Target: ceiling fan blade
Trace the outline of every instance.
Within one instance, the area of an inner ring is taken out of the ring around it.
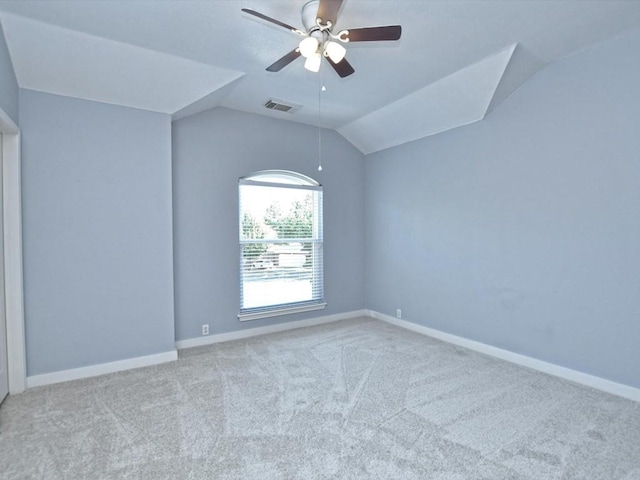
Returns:
[[[348,29],[344,37],[340,34],[340,38],[346,38],[350,42],[379,41],[398,40],[401,36],[402,29],[400,25],[394,25],[390,26],[370,27],[362,28]]]
[[[294,27],[280,21],[272,18],[253,10],[245,8],[240,9],[244,12],[252,15],[267,21],[290,30],[295,33],[304,34],[300,30]]]
[[[317,14],[317,18],[320,18],[323,25],[326,25],[329,20],[335,26],[337,19],[337,15],[343,1],[344,0],[320,0]]]
[[[333,62],[330,57],[325,57],[326,59],[331,65],[341,78],[347,77],[355,72],[355,71],[349,62],[345,58],[337,63]]]
[[[285,55],[267,68],[266,70],[272,72],[277,72],[302,55],[300,53],[298,47]]]

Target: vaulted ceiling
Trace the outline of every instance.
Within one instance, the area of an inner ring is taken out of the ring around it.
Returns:
[[[640,1],[516,0],[344,0],[335,29],[395,24],[402,24],[402,38],[395,42],[367,42],[347,45],[347,57],[356,73],[343,79],[328,67],[315,74],[304,69],[302,60],[297,60],[275,74],[264,69],[297,45],[300,37],[276,25],[243,13],[240,8],[249,8],[296,27],[302,27],[300,12],[307,0],[209,0],[205,1],[113,0],[72,1],[60,0],[1,0],[0,19],[20,87],[30,89],[167,113],[179,118],[218,106],[335,129],[366,154],[480,120],[546,64],[640,26]],[[268,110],[263,106],[271,98],[302,106],[291,113]],[[326,92],[319,94],[321,82],[326,86]]]

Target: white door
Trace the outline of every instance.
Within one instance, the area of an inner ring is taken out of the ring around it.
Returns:
[[[0,133],[0,403],[5,398],[8,392],[8,372],[6,324],[5,293],[4,262],[4,246],[3,215],[2,168],[2,136]]]

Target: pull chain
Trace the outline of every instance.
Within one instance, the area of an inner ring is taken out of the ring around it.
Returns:
[[[324,70],[321,65],[320,69],[319,82],[320,83],[318,91],[318,171],[323,171],[322,162],[322,144],[321,139],[322,135],[321,120],[321,102],[322,94],[326,89],[324,82]]]

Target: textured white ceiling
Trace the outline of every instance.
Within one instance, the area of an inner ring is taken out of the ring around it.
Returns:
[[[317,126],[319,79],[323,76],[328,91],[323,95],[320,125],[340,131],[364,151],[373,151],[452,127],[482,117],[476,112],[491,110],[544,65],[634,28],[640,28],[640,1],[510,0],[344,0],[336,29],[401,23],[404,32],[400,41],[350,44],[347,56],[357,73],[342,80],[329,68],[319,75],[306,71],[299,59],[278,73],[265,72],[264,68],[295,47],[300,38],[285,29],[240,12],[248,7],[292,25],[301,26],[300,11],[306,0],[208,0],[204,1],[112,0],[73,1],[47,0],[0,0],[0,16],[20,87],[172,113],[176,119],[217,105]],[[262,108],[271,97],[302,105],[295,113],[287,114]],[[517,44],[505,67],[488,67],[493,57]],[[492,88],[469,72],[486,67]],[[391,114],[394,128],[387,128]],[[489,105],[484,106],[490,90]]]
[[[338,129],[341,134],[365,154],[374,152],[474,122],[483,118],[487,111],[505,70],[517,45],[513,45],[470,66],[464,68],[430,84],[404,97],[362,117]],[[420,111],[425,114],[417,121],[414,117],[410,123],[403,120],[406,111]]]
[[[120,42],[89,35],[18,16],[3,13],[2,22],[15,71],[21,87],[36,90],[172,114],[242,76],[242,72],[222,68]]]

